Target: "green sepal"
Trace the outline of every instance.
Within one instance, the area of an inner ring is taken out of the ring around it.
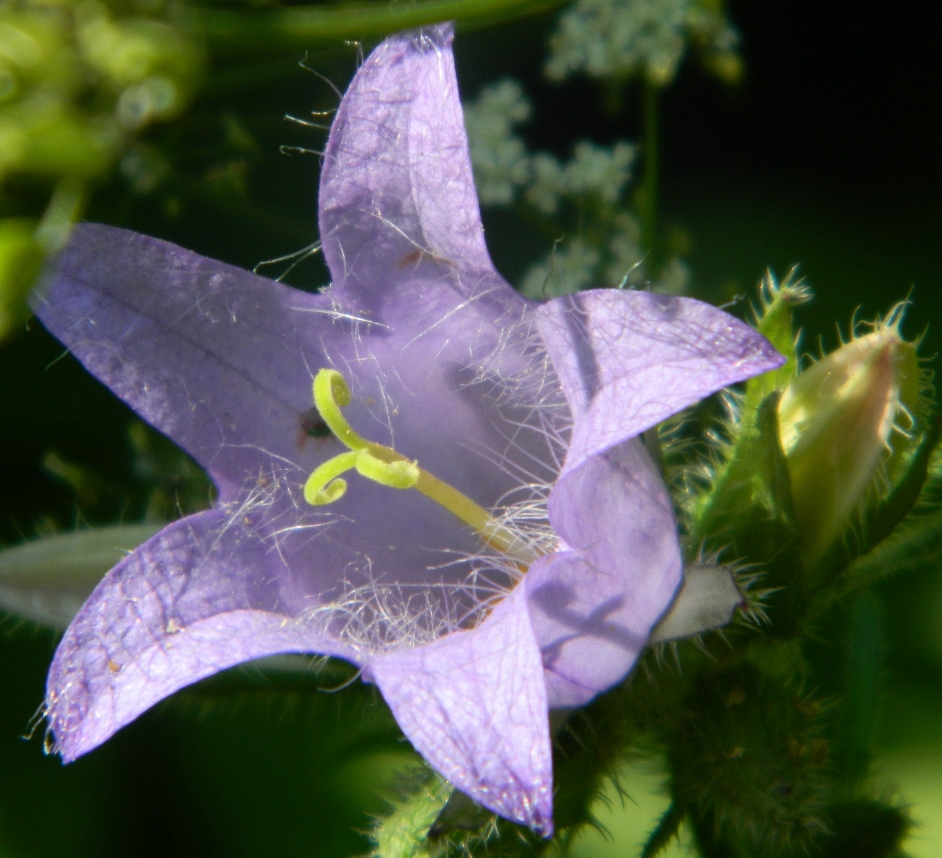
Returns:
[[[810,299],[810,291],[801,281],[795,279],[796,270],[792,269],[781,283],[777,285],[770,271],[761,285],[761,306],[757,316],[755,327],[786,358],[786,362],[780,367],[749,379],[746,386],[743,404],[744,419],[748,419],[770,394],[785,387],[797,374],[796,337],[793,321],[793,310]]]
[[[942,510],[936,510],[930,514],[913,517],[871,552],[857,559],[846,571],[842,578],[845,588],[860,588],[893,575],[916,572],[929,568],[939,568],[942,564]]]
[[[916,504],[926,486],[932,457],[942,440],[942,413],[935,418],[923,435],[903,474],[890,492],[877,503],[864,509],[858,537],[851,536],[837,542],[819,564],[821,568],[833,570],[831,581],[838,574],[844,573],[853,562],[874,550],[896,531]],[[842,576],[844,580],[841,590],[854,587],[856,575],[853,571]]]
[[[482,808],[428,768],[422,768],[409,777],[400,788],[387,813],[375,823],[370,834],[375,847],[368,858],[466,858],[471,855],[485,854],[494,858],[528,858],[541,852],[552,842],[543,840],[526,829],[502,819]]]
[[[669,845],[670,841],[678,835],[680,827],[686,816],[686,809],[676,802],[672,801],[646,842],[640,854],[640,858],[653,858]]]
[[[942,414],[939,414],[923,436],[903,476],[890,493],[865,516],[863,532],[864,540],[861,553],[865,553],[873,548],[890,535],[915,505],[926,483],[932,457],[942,440]]]
[[[711,487],[692,514],[691,542],[694,547],[723,552],[725,557],[757,565],[763,572],[762,586],[773,589],[784,588],[787,606],[783,616],[777,616],[772,628],[774,633],[788,637],[795,625],[784,618],[796,619],[803,572],[799,535],[792,501],[790,479],[779,435],[777,411],[780,394],[776,391],[765,398],[752,420],[745,423],[734,442],[728,460],[721,468]]]
[[[369,858],[431,858],[440,854],[439,845],[428,837],[429,831],[447,803],[453,791],[453,787],[428,768],[419,771],[409,782],[401,787],[400,795],[390,803],[390,810],[375,822],[370,832],[374,846]]]

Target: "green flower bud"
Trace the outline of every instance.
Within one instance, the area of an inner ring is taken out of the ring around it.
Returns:
[[[789,383],[781,398],[778,410],[781,436],[791,483],[793,500],[806,560],[813,567],[841,535],[874,488],[893,479],[896,463],[909,450],[908,437],[921,407],[921,376],[916,345],[903,340],[899,330],[903,306],[895,308],[886,320],[877,321],[870,333],[855,338],[812,365]]]

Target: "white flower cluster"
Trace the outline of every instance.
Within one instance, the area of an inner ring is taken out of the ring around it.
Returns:
[[[620,288],[641,288],[672,295],[683,294],[689,284],[690,274],[687,264],[675,257],[668,261],[656,279],[652,280],[644,266],[645,255],[640,243],[641,231],[637,218],[629,211],[620,211],[614,218],[606,241],[600,250],[578,237],[558,243],[548,257],[532,266],[524,277],[520,285],[521,292],[528,297],[539,299],[557,297],[584,289],[602,286],[616,286]]]
[[[636,146],[622,140],[607,148],[586,140],[578,142],[568,163],[546,152],[531,153],[515,129],[531,115],[532,109],[519,83],[508,78],[484,89],[476,100],[463,106],[475,178],[482,205],[506,207],[520,200],[542,217],[553,219],[565,233],[572,214],[591,212],[591,235],[563,239],[548,255],[529,270],[521,282],[521,291],[529,297],[542,298],[557,296],[587,288],[609,286],[648,288],[676,295],[685,289],[688,279],[688,268],[678,259],[669,260],[654,283],[645,268],[639,219],[625,207],[624,199],[636,157]]]
[[[664,85],[673,78],[688,43],[694,43],[705,56],[709,65],[721,76],[728,76],[739,68],[735,52],[738,36],[726,18],[719,0],[580,0],[560,16],[557,30],[550,39],[550,56],[545,71],[551,79],[561,80],[574,72],[583,72],[594,77],[622,77],[642,73],[655,84]]]
[[[636,151],[634,146],[624,141],[619,141],[609,149],[587,141],[581,141],[575,145],[571,161],[566,165],[547,153],[538,153],[533,156],[531,182],[525,194],[527,201],[544,214],[556,214],[562,198],[593,196],[604,203],[613,204],[617,203],[630,178]]]
[[[517,188],[527,183],[532,173],[531,159],[524,142],[514,131],[515,127],[529,118],[532,109],[519,83],[513,79],[507,78],[483,90],[478,99],[464,105],[464,116],[479,198],[482,205],[507,205],[512,202]]]
[[[621,140],[609,149],[586,140],[575,145],[572,158],[567,164],[545,152],[531,153],[514,129],[531,115],[532,109],[519,83],[511,79],[505,79],[484,89],[476,100],[464,105],[465,122],[479,198],[483,205],[505,206],[511,204],[521,190],[526,201],[544,215],[556,215],[565,199],[591,197],[604,204],[617,204],[630,179],[636,151],[633,145]]]
[[[600,253],[577,237],[554,249],[548,258],[533,265],[525,276],[520,287],[521,292],[528,297],[539,299],[557,297],[591,287],[594,273],[600,262]]]

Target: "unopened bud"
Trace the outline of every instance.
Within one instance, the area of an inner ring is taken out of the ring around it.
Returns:
[[[779,405],[780,432],[792,486],[792,496],[806,560],[813,566],[842,534],[880,476],[885,474],[893,453],[894,429],[904,437],[920,407],[920,370],[915,345],[902,339],[899,330],[902,312],[898,309],[886,320],[875,324],[873,332],[853,339],[794,378],[785,389]]]

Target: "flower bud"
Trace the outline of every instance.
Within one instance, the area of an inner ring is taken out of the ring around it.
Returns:
[[[812,567],[842,533],[880,475],[893,477],[888,468],[908,447],[902,443],[895,452],[892,446],[894,431],[906,438],[920,404],[920,371],[915,344],[906,342],[900,334],[901,308],[895,309],[885,321],[877,321],[872,332],[851,340],[801,373],[785,389],[779,405],[780,432],[791,482],[794,506],[806,559]]]

